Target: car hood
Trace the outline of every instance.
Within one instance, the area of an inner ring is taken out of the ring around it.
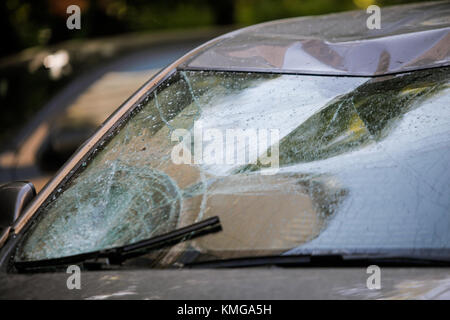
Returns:
[[[366,283],[369,276],[364,268],[301,268],[293,269],[271,268],[216,270],[218,269],[188,270],[130,270],[81,272],[81,289],[68,290],[66,283],[70,274],[62,273],[18,274],[3,274],[0,278],[0,299],[158,299],[450,299],[450,268],[381,268],[381,289],[368,290]]]

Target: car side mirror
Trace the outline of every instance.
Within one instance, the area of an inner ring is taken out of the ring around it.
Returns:
[[[6,229],[13,225],[13,224],[21,214],[26,205],[34,198],[36,194],[36,190],[31,182],[19,181],[6,183],[0,186],[0,229]]]

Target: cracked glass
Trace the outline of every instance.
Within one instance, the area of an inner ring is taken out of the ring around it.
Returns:
[[[22,261],[56,258],[129,244],[185,226],[212,216],[220,216],[223,231],[185,242],[151,255],[153,265],[163,266],[203,260],[272,254],[290,254],[318,252],[371,252],[388,253],[393,250],[447,254],[450,247],[450,105],[449,68],[439,68],[398,75],[373,78],[266,74],[262,73],[179,71],[149,94],[145,102],[102,147],[41,209],[19,248],[15,259]],[[178,128],[194,134],[195,123],[200,122],[206,128],[222,130],[232,129],[269,128],[279,130],[279,139],[270,143],[279,147],[279,169],[274,175],[261,174],[267,169],[259,153],[254,164],[175,164],[171,157],[172,149],[181,142],[172,140],[172,135]]]

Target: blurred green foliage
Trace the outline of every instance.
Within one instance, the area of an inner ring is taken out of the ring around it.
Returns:
[[[234,24],[238,26],[243,26],[265,21],[296,16],[313,15],[328,13],[367,7],[371,4],[377,4],[381,6],[410,2],[415,0],[132,0],[2,0],[0,4],[0,25],[2,29],[3,41],[8,45],[2,45],[0,49],[0,56],[4,56],[29,47],[47,45],[74,38],[88,38],[127,32],[187,28],[205,26]],[[76,4],[82,9],[82,30],[67,30],[66,25],[67,16],[66,9],[70,4]]]

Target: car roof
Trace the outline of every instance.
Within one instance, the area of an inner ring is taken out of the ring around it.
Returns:
[[[381,28],[372,30],[367,27],[367,19],[371,14],[361,10],[320,16],[304,17],[279,20],[252,26],[235,31],[210,41],[190,59],[181,65],[181,69],[273,72],[280,73],[373,76],[403,72],[446,65],[450,64],[450,3],[447,1],[387,7],[381,9]]]

